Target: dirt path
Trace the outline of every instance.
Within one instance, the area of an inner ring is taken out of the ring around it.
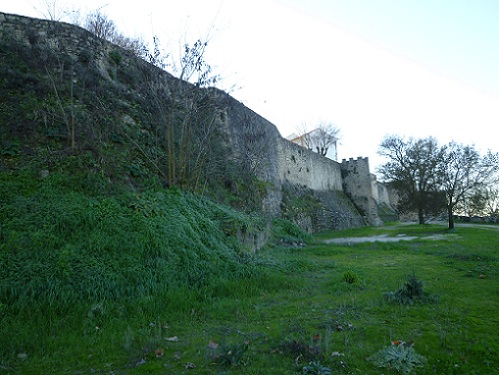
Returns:
[[[325,243],[343,244],[347,244],[369,242],[391,242],[410,241],[418,239],[429,240],[440,240],[452,238],[458,236],[454,234],[439,234],[427,236],[409,236],[401,234],[394,237],[384,234],[380,235],[361,237],[349,237],[339,238],[324,240]]]
[[[454,238],[458,236],[456,233],[450,233],[446,234],[439,234],[424,236],[410,236],[402,234],[395,236],[390,236],[387,234],[359,237],[351,237],[337,238],[324,240],[325,243],[331,244],[351,244],[367,242],[389,242],[410,241],[418,239],[423,240],[442,240]],[[499,231],[499,225],[465,223],[455,223],[456,230],[460,227],[478,227],[495,231]],[[386,229],[393,229],[414,223],[399,223],[401,225],[386,227]],[[448,226],[447,222],[433,222],[430,224],[435,224],[444,226]]]

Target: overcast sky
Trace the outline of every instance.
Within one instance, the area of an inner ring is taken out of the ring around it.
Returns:
[[[59,7],[71,6],[84,12],[100,7],[115,21],[123,32],[150,40],[153,33],[173,50],[178,50],[182,41],[192,41],[210,36],[206,59],[224,79],[221,89],[237,88],[230,93],[250,108],[275,124],[284,137],[294,132],[305,123],[311,128],[320,122],[331,122],[342,130],[338,159],[362,156],[370,158],[372,172],[382,160],[377,155],[377,149],[383,137],[388,134],[419,137],[436,136],[443,144],[452,140],[462,143],[474,144],[482,151],[499,151],[499,0],[175,0],[145,0],[135,1],[113,0],[58,0]],[[0,11],[40,17],[44,0],[0,0]]]

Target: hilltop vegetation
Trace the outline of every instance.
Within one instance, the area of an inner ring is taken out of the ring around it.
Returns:
[[[223,200],[248,212],[260,208],[264,191],[258,189],[256,177],[244,171],[239,160],[228,147],[226,137],[221,130],[223,126],[223,112],[216,102],[214,89],[205,88],[211,78],[202,75],[194,85],[175,78],[165,71],[137,57],[133,53],[95,37],[90,33],[70,25],[47,23],[50,34],[43,38],[31,33],[26,41],[15,39],[5,29],[1,42],[0,93],[5,100],[0,105],[0,149],[3,171],[29,166],[36,169],[49,171],[74,169],[85,170],[110,182],[106,188],[117,189],[125,187],[133,191],[148,189],[151,185],[166,187],[176,186],[184,190],[202,193],[218,200]],[[203,60],[203,43],[197,42],[191,47],[186,46],[184,61],[186,71],[205,64]],[[64,44],[60,46],[57,37],[65,36]],[[74,39],[75,46],[67,45]]]

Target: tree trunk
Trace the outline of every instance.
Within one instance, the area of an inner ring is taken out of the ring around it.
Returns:
[[[448,209],[448,226],[449,230],[455,229],[454,228],[454,221],[452,205],[451,207],[449,204]]]
[[[418,216],[419,224],[425,224],[425,220],[424,211],[423,209],[418,209]]]

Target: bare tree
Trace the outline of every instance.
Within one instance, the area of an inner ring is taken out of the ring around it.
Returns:
[[[39,0],[39,5],[37,6],[35,5],[32,7],[46,19],[53,21],[60,21],[68,17],[74,11],[72,6],[69,1],[65,0]]]
[[[99,9],[88,14],[84,21],[83,27],[98,37],[112,42],[115,38],[118,32],[115,22]]]
[[[485,156],[481,156],[474,146],[466,146],[452,142],[444,148],[444,153],[442,156],[442,163],[439,164],[438,173],[441,183],[441,188],[445,193],[447,201],[447,208],[449,225],[449,229],[454,229],[454,211],[458,205],[478,191],[493,185],[497,180],[497,174],[499,170],[499,154],[494,154],[489,151]]]
[[[305,148],[312,150],[313,148],[311,133],[308,129],[307,123],[303,123],[297,130],[297,136],[296,136],[292,139],[291,140],[296,143]]]
[[[330,123],[323,122],[319,124],[319,126],[309,131],[307,129],[307,125],[303,124],[298,130],[298,136],[293,141],[301,146],[314,151],[323,156],[326,156],[331,147],[336,145],[339,139],[340,129]],[[333,159],[337,159],[336,151]]]
[[[497,219],[499,216],[499,189],[495,186],[485,186],[485,187],[476,189],[476,191],[470,194],[471,195],[462,202],[464,203],[459,205],[458,210],[462,207],[462,211],[468,216],[487,216],[491,219]]]
[[[339,134],[340,130],[331,123],[321,123],[312,133],[312,142],[315,148],[316,152],[323,156],[327,155],[330,147],[336,144],[339,138]]]
[[[406,141],[398,136],[392,136],[384,139],[380,147],[379,153],[390,160],[379,169],[383,176],[392,183],[399,192],[402,198],[401,202],[409,208],[415,209],[418,213],[419,223],[424,224],[426,211],[447,209],[449,229],[454,229],[454,211],[466,202],[474,204],[478,210],[482,206],[480,192],[496,183],[499,169],[499,154],[494,154],[489,151],[485,156],[481,156],[474,146],[466,146],[452,142],[447,145],[440,147],[435,139],[431,138]]]
[[[67,137],[71,147],[74,150],[76,147],[75,134],[76,124],[76,120],[74,90],[74,86],[72,77],[73,73],[73,70],[71,66],[71,77],[68,81],[70,86],[69,101],[69,105],[65,106],[62,98],[59,91],[58,86],[54,77],[47,67],[46,69],[47,76],[50,82],[55,94],[56,101],[60,110],[59,112],[66,126],[67,130]],[[61,72],[64,66],[61,63]],[[58,83],[61,85],[63,83]]]
[[[113,43],[131,52],[136,56],[142,59],[146,60],[148,55],[148,48],[146,44],[141,37],[128,37],[123,34],[118,32],[114,36],[111,41]]]
[[[471,194],[468,198],[464,199],[462,203],[459,206],[458,210],[464,212],[468,217],[475,216],[486,216],[487,206],[487,202],[488,198],[485,191],[479,188],[477,191]]]
[[[218,161],[214,145],[217,132],[216,122],[219,115],[212,93],[208,88],[212,87],[217,80],[218,76],[212,73],[210,65],[205,61],[206,41],[198,40],[192,45],[185,43],[183,47],[183,54],[178,61],[174,61],[172,55],[162,52],[159,39],[154,37],[154,51],[148,53],[148,60],[160,69],[149,69],[144,79],[144,90],[147,96],[147,100],[155,107],[155,148],[162,152],[151,152],[152,150],[142,150],[146,157],[162,176],[166,185],[186,188],[196,191],[200,185],[201,177],[205,175]],[[174,73],[178,76],[177,80],[163,70],[175,66]]]
[[[129,37],[120,32],[115,22],[99,8],[86,16],[81,26],[94,34],[98,37],[104,39],[121,47],[131,52],[136,56],[143,59],[147,59],[149,52],[145,42],[139,37]]]
[[[485,195],[487,199],[486,202],[486,207],[487,213],[490,217],[495,219],[499,218],[499,188],[497,186],[489,187],[485,190]]]

